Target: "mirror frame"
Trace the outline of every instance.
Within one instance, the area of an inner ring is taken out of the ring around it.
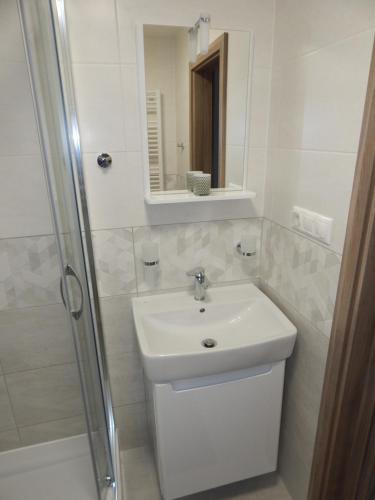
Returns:
[[[237,190],[229,188],[218,188],[212,189],[210,195],[201,197],[196,196],[192,193],[186,190],[174,190],[155,192],[151,192],[150,185],[147,129],[146,90],[145,62],[144,47],[144,26],[154,25],[155,26],[177,26],[176,24],[166,23],[165,24],[155,23],[150,21],[137,24],[137,54],[138,84],[140,112],[140,120],[142,143],[142,159],[144,182],[144,199],[147,204],[165,204],[183,202],[199,202],[250,199],[255,198],[256,193],[247,190],[249,152],[250,142],[251,114],[252,81],[254,53],[253,32],[242,29],[238,29],[210,26],[210,29],[224,31],[236,31],[249,33],[250,40],[248,78],[246,110],[244,156],[243,167],[243,181],[241,190]],[[185,28],[189,30],[190,26],[177,25]]]

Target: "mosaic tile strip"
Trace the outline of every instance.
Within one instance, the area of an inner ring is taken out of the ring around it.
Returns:
[[[138,289],[140,291],[175,288],[188,286],[192,283],[192,279],[186,276],[186,272],[196,266],[203,266],[206,270],[208,278],[212,283],[226,282],[256,278],[259,272],[261,225],[261,219],[245,219],[239,220],[216,221],[186,224],[177,224],[134,228],[134,235]],[[156,284],[148,283],[145,278],[142,257],[142,245],[147,239],[158,243],[160,254],[159,276]],[[249,258],[243,258],[236,252],[236,246],[244,233],[256,236],[257,242],[257,255]]]
[[[59,285],[59,267],[56,240],[54,236],[40,236],[0,240],[0,309],[16,307],[26,307],[60,302]]]
[[[99,291],[99,296],[109,296],[135,292],[136,290],[136,282],[134,261],[132,229],[111,229],[111,230],[92,231],[95,260]]]
[[[10,265],[10,261],[7,249],[7,240],[0,240],[0,310],[1,310],[17,306],[16,305],[16,298],[14,282]]]
[[[287,300],[318,329],[327,335],[330,335],[341,262],[341,257],[330,250],[312,241],[270,221],[264,219],[263,226],[261,277],[268,285],[278,292],[283,299]]]

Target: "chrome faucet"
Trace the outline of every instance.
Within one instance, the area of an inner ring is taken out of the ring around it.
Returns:
[[[208,289],[208,281],[206,277],[204,267],[197,267],[187,272],[187,276],[195,277],[195,287],[194,300],[201,301],[205,300],[206,292],[207,287]]]

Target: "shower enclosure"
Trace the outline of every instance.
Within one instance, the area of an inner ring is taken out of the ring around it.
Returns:
[[[120,498],[120,489],[117,441],[104,347],[90,229],[81,160],[79,133],[76,116],[68,41],[63,0],[17,0],[30,79],[42,161],[48,189],[60,271],[59,291],[68,317],[68,323],[73,339],[75,355],[81,389],[82,400],[97,496],[100,500]],[[51,454],[52,443],[43,451],[40,444],[37,453]],[[17,450],[13,450],[9,456],[17,465]],[[29,484],[28,497],[34,499],[33,485]],[[76,498],[73,491],[65,497]]]

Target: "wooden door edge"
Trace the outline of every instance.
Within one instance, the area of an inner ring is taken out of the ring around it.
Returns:
[[[220,92],[219,139],[219,188],[225,188],[226,166],[226,128],[227,106],[228,51],[228,33],[225,32],[212,42],[209,46],[207,54],[199,54],[195,62],[189,64],[189,123],[190,145],[190,161],[191,167],[194,171],[195,160],[194,151],[194,138],[193,125],[194,121],[193,84],[193,72],[198,71],[209,60],[219,55],[220,59],[220,84],[219,82]]]
[[[375,448],[367,445],[375,440],[375,339],[375,53],[373,49],[365,107],[346,236],[324,383],[308,495],[308,500],[368,500],[372,491],[375,472],[368,469],[375,464]]]

